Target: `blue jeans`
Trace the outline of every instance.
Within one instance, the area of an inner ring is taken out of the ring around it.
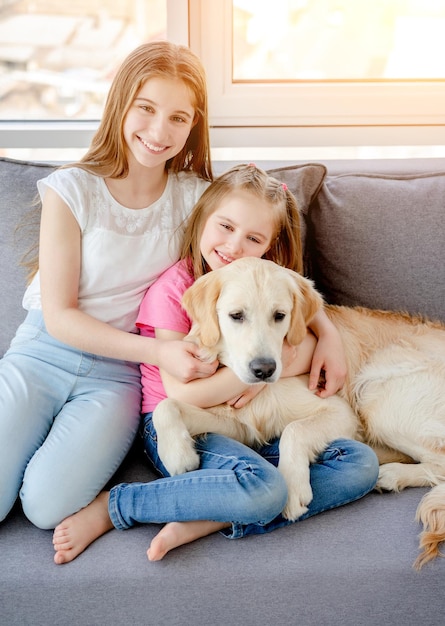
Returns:
[[[19,492],[25,514],[39,528],[51,529],[63,519],[91,502],[116,471],[130,447],[139,426],[141,396],[140,373],[138,364],[103,358],[81,352],[54,339],[46,331],[41,311],[31,310],[18,330],[10,348],[0,362],[0,520],[4,519],[12,507]]]
[[[156,433],[152,423],[152,413],[144,415],[142,436],[146,453],[155,469],[164,477],[151,482],[118,485],[111,490],[109,501],[109,515],[116,528],[125,529],[139,523],[161,523],[175,521],[208,520],[232,523],[231,529],[222,531],[227,537],[236,538],[252,534],[261,534],[292,523],[281,516],[287,497],[287,489],[283,478],[277,469],[279,456],[278,439],[256,451],[236,441],[220,435],[212,434],[197,438],[196,446],[201,458],[200,469],[181,475],[170,477],[158,457]],[[362,497],[374,488],[378,475],[378,459],[368,446],[356,441],[340,439],[333,442],[311,467],[310,474],[313,497],[308,510],[299,520],[353,501]]]

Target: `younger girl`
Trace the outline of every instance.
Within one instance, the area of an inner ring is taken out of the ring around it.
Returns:
[[[116,470],[131,445],[139,424],[141,396],[139,362],[152,362],[184,380],[213,374],[217,365],[201,363],[191,343],[162,341],[138,335],[135,323],[141,301],[148,286],[179,257],[179,227],[211,180],[205,76],[201,63],[189,49],[161,41],[140,46],[124,61],[111,86],[102,120],[87,153],[79,163],[59,169],[37,184],[42,201],[39,268],[24,296],[24,307],[29,311],[0,365],[0,521],[8,514],[19,493],[26,516],[39,528],[53,528],[63,519],[92,501]]]
[[[278,439],[255,451],[229,438],[211,433],[196,440],[196,447],[201,457],[200,469],[170,478],[158,457],[155,432],[152,423],[152,413],[159,401],[168,395],[202,407],[225,402],[238,406],[260,390],[262,385],[247,386],[238,379],[229,368],[221,368],[211,378],[184,383],[162,369],[144,363],[142,370],[145,450],[158,472],[165,477],[149,483],[121,484],[102,494],[88,507],[60,524],[54,532],[55,562],[60,563],[72,560],[96,538],[113,527],[124,529],[139,523],[168,523],[152,541],[148,554],[149,560],[159,560],[171,549],[217,530],[232,538],[257,533],[264,533],[290,523],[280,515],[287,498],[286,484],[278,470]],[[198,202],[188,222],[181,261],[166,271],[148,291],[142,304],[138,319],[142,334],[172,340],[184,337],[190,329],[191,322],[180,305],[182,294],[201,275],[245,256],[265,257],[296,270],[301,270],[301,256],[297,208],[292,194],[279,182],[254,166],[236,166],[211,184]],[[311,480],[314,497],[302,519],[361,497],[374,487],[378,472],[378,462],[371,449],[356,441],[338,440],[331,444],[311,468]],[[295,352],[288,347],[284,350],[285,366],[283,377],[309,371],[315,340],[311,333]],[[338,346],[337,330],[328,321],[324,313],[320,313],[312,324],[319,337],[317,350]],[[338,358],[325,359],[327,373]]]

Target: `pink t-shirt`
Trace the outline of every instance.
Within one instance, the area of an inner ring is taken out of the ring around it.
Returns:
[[[178,262],[163,273],[148,289],[142,301],[136,323],[142,336],[154,337],[154,329],[158,328],[187,334],[191,327],[191,321],[181,305],[181,299],[186,289],[194,283],[194,279],[187,270],[187,260]],[[152,412],[160,401],[166,397],[158,367],[148,364],[141,364],[142,386],[143,393],[142,406],[142,413]]]

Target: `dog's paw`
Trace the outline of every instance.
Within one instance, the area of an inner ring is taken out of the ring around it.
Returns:
[[[403,489],[404,485],[402,484],[399,469],[400,464],[396,463],[389,463],[380,466],[378,479],[376,485],[376,491],[390,491],[397,492]]]
[[[295,521],[308,511],[308,504],[312,501],[313,497],[312,490],[309,483],[305,489],[289,489],[287,502],[283,512],[283,516],[290,521]]]
[[[288,498],[288,502],[283,510],[282,514],[284,518],[290,521],[295,521],[308,511],[308,507],[301,504],[298,500],[295,502]]]
[[[188,439],[178,440],[173,443],[170,443],[168,447],[162,450],[162,446],[158,445],[158,454],[164,466],[170,475],[171,476],[182,474],[199,468],[200,462],[200,458],[194,446],[194,441],[191,437]]]

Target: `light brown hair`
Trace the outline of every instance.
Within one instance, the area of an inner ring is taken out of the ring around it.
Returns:
[[[190,271],[195,279],[206,273],[208,269],[201,254],[200,247],[201,236],[208,218],[217,210],[225,197],[235,190],[241,189],[268,203],[275,215],[276,235],[269,250],[265,253],[264,257],[275,262],[280,265],[301,273],[302,269],[302,252],[299,215],[296,199],[284,184],[253,164],[242,164],[232,168],[217,178],[205,191],[196,204],[186,224],[181,255],[181,259],[190,259]]]
[[[140,46],[130,53],[117,71],[108,94],[100,124],[93,138],[89,149],[77,165],[100,176],[114,178],[124,178],[128,173],[128,163],[123,128],[125,117],[139,91],[147,80],[154,77],[168,78],[183,81],[192,94],[195,111],[195,122],[184,147],[180,153],[168,161],[166,167],[175,172],[186,170],[194,171],[203,179],[212,180],[212,174],[208,122],[208,103],[205,72],[200,60],[188,47],[177,45],[167,41],[154,41]]]
[[[119,68],[112,82],[99,126],[86,153],[78,162],[65,165],[60,167],[80,167],[100,177],[125,178],[129,171],[126,145],[123,133],[123,128],[126,115],[140,89],[147,80],[154,77],[168,78],[183,81],[191,93],[195,110],[194,125],[181,152],[166,163],[166,169],[176,172],[187,170],[192,171],[202,178],[210,181],[213,177],[211,164],[208,119],[208,101],[205,72],[200,60],[188,47],[178,45],[163,40],[143,44],[130,53]],[[37,197],[35,204],[37,208],[27,215],[27,228],[36,231],[35,242],[24,255],[21,263],[27,270],[27,281],[30,282],[38,269],[38,224],[40,220],[40,202]],[[22,223],[17,229],[22,231]]]

